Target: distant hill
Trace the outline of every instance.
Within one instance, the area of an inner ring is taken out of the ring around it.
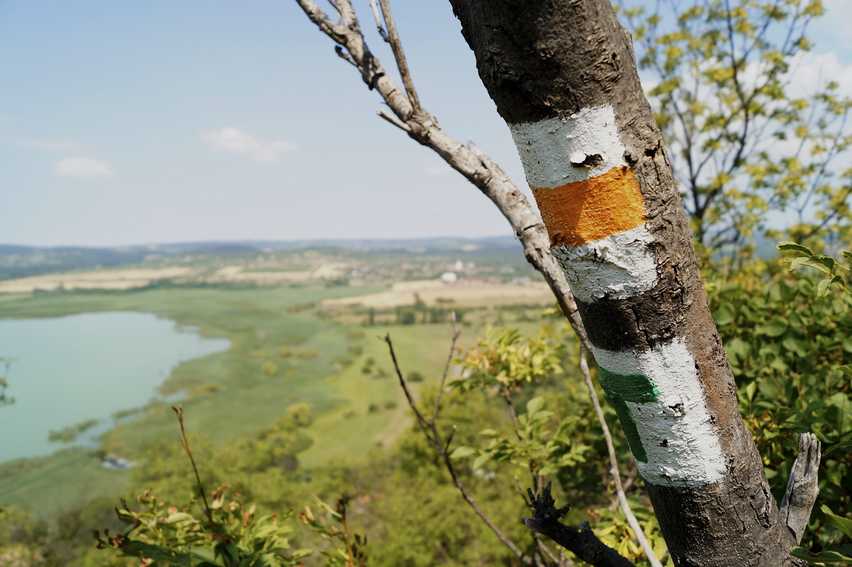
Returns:
[[[53,272],[125,265],[141,262],[146,254],[140,250],[117,248],[59,247],[35,247],[0,244],[0,279],[8,279]]]
[[[165,260],[186,256],[230,257],[282,251],[319,250],[340,250],[361,253],[401,253],[438,254],[457,253],[486,254],[520,250],[520,244],[511,236],[476,238],[446,237],[407,239],[342,239],[275,241],[207,241],[124,246],[118,247],[90,247],[64,246],[48,247],[0,244],[0,279],[10,279],[49,273],[109,267],[127,266],[153,260]]]

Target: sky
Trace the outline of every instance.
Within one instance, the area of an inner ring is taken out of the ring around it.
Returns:
[[[43,245],[119,245],[182,241],[341,238],[404,238],[509,234],[508,226],[495,207],[433,154],[375,116],[381,106],[377,95],[367,90],[354,70],[334,55],[331,41],[314,28],[292,0],[214,1],[0,0],[0,243]],[[395,14],[422,101],[450,134],[463,141],[473,141],[494,158],[524,187],[522,170],[508,132],[478,78],[473,55],[464,42],[447,0],[396,0]],[[813,52],[800,62],[798,84],[812,84],[813,77],[838,76],[848,94],[852,94],[852,43],[846,29],[852,20],[852,0],[826,0],[828,15],[812,27]],[[388,66],[393,57],[372,31],[366,0],[355,0],[372,48]]]

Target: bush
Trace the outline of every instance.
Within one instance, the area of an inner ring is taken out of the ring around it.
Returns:
[[[415,383],[423,382],[424,378],[423,374],[417,371],[413,371],[408,374],[407,380],[410,382]]]

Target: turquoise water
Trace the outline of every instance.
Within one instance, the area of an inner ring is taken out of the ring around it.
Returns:
[[[9,395],[16,400],[13,405],[0,408],[0,461],[47,454],[63,445],[47,441],[49,432],[93,418],[101,420],[99,430],[109,425],[112,412],[139,407],[157,396],[157,389],[177,364],[190,359],[225,350],[228,346],[228,340],[201,337],[191,329],[178,328],[174,322],[143,313],[110,312],[77,315],[58,318],[0,320],[0,357],[13,359],[8,373]]]

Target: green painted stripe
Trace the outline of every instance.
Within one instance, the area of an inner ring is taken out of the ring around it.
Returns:
[[[643,462],[647,462],[647,455],[640,438],[638,430],[626,402],[643,403],[649,403],[658,400],[659,393],[653,382],[646,376],[639,374],[624,375],[612,372],[599,366],[599,377],[608,399],[615,409],[623,428],[631,450],[637,460]]]

